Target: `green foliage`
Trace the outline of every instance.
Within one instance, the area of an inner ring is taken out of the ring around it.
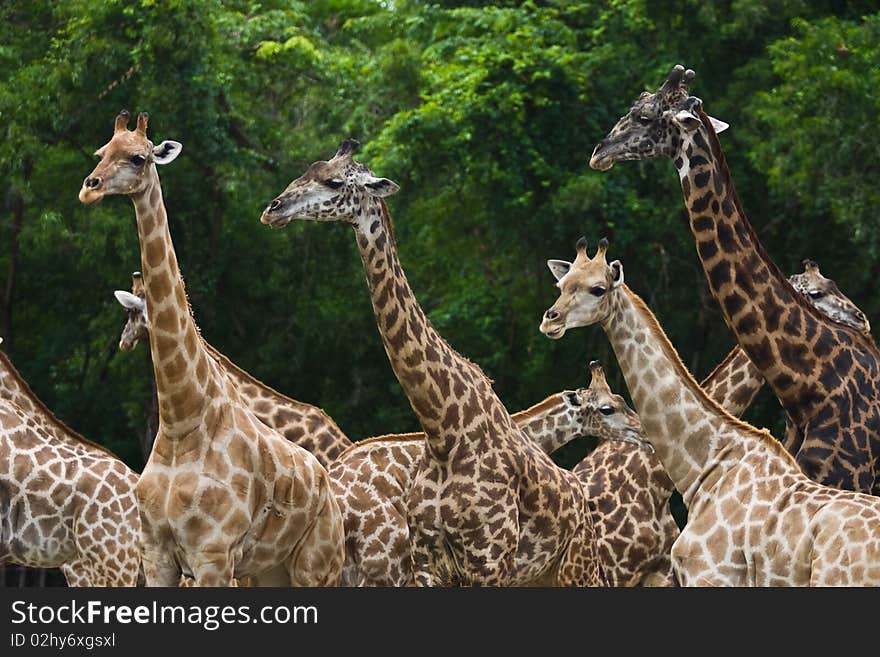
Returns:
[[[121,354],[115,348],[125,315],[111,295],[140,264],[131,204],[121,197],[84,209],[75,195],[94,162],[90,154],[108,140],[117,110],[150,111],[152,140],[178,139],[184,154],[161,172],[175,245],[198,322],[208,340],[246,369],[293,397],[324,407],[353,439],[418,427],[379,341],[352,234],[343,226],[300,225],[273,232],[257,222],[262,207],[313,161],[331,156],[341,138],[354,135],[365,145],[359,158],[403,188],[390,202],[404,265],[421,304],[450,343],[485,369],[511,412],[556,391],[585,384],[588,359],[602,359],[614,387],[625,390],[602,331],[584,330],[556,343],[536,331],[540,316],[556,297],[546,259],[573,257],[576,238],[611,238],[611,256],[623,260],[628,283],[647,300],[697,377],[709,371],[733,343],[706,288],[688,230],[678,182],[668,161],[634,162],[604,174],[587,169],[591,149],[643,89],[657,87],[674,62],[686,64],[699,73],[693,87],[710,113],[732,124],[722,138],[743,203],[764,242],[784,270],[796,271],[802,257],[813,257],[871,317],[880,310],[872,285],[880,271],[876,221],[878,153],[865,132],[878,111],[878,16],[872,3],[767,1],[453,2],[334,0],[325,2],[20,0],[0,4],[0,172],[7,183],[0,201],[0,325],[13,359],[37,392],[64,420],[140,467],[137,445],[151,373],[142,354]],[[782,422],[776,399],[764,394],[747,418],[781,436]],[[568,466],[593,444],[582,440],[556,457]]]

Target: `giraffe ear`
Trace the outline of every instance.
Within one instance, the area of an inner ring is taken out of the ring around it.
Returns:
[[[573,263],[561,260],[548,260],[547,264],[552,274],[557,281],[564,277],[568,273]]]
[[[139,297],[129,292],[121,290],[114,291],[114,295],[119,303],[126,309],[134,309],[142,311],[145,309],[145,301]]]
[[[688,132],[693,132],[697,130],[701,124],[701,122],[698,116],[687,109],[679,110],[674,116],[673,119],[674,122]]]
[[[622,264],[618,259],[609,264],[612,272],[612,289],[620,287],[624,282],[624,272]]]
[[[182,149],[182,144],[178,142],[170,140],[165,140],[153,148],[153,158],[155,163],[162,165],[167,164],[174,160],[180,153]]]
[[[371,195],[377,197],[385,197],[393,194],[399,191],[399,186],[392,181],[386,178],[378,178],[365,173],[362,179],[362,183],[367,192]]]
[[[728,128],[729,124],[713,117],[707,115],[712,126],[716,134],[718,134],[722,132]]]

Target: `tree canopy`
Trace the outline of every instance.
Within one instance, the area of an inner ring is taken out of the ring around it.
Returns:
[[[880,108],[880,14],[873,2],[806,2],[797,0],[545,2],[295,1],[14,0],[0,4],[0,171],[6,184],[0,199],[0,331],[5,349],[39,396],[70,426],[110,447],[138,471],[142,466],[137,437],[143,428],[149,372],[143,358],[116,350],[125,315],[111,293],[126,288],[140,261],[131,203],[118,197],[87,209],[76,200],[81,181],[93,166],[92,152],[108,141],[119,109],[150,112],[152,140],[175,139],[184,144],[183,155],[161,173],[173,238],[197,321],[206,339],[254,375],[288,395],[323,407],[352,439],[418,428],[378,337],[353,237],[345,226],[299,225],[273,232],[258,223],[261,209],[312,161],[330,157],[341,139],[354,135],[364,146],[357,158],[402,187],[389,201],[403,263],[421,305],[448,342],[486,371],[509,411],[526,407],[555,391],[587,384],[587,361],[601,359],[615,388],[626,394],[606,338],[597,327],[551,343],[536,330],[542,313],[556,298],[547,258],[572,259],[577,238],[610,238],[610,255],[625,264],[628,284],[647,300],[695,376],[705,375],[734,343],[709,294],[690,236],[677,179],[667,161],[639,162],[602,175],[586,166],[591,150],[643,89],[655,89],[675,62],[698,72],[692,87],[709,112],[732,125],[721,139],[746,211],[773,259],[790,274],[809,256],[873,319],[880,308],[874,285],[880,271],[877,177],[880,153],[866,133]],[[781,437],[783,422],[779,404],[767,392],[746,418]],[[568,466],[587,449],[582,443],[556,457]]]

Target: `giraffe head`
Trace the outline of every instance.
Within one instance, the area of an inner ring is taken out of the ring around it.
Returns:
[[[677,64],[656,93],[643,92],[628,112],[621,118],[604,139],[597,144],[590,160],[590,167],[600,170],[608,170],[618,161],[665,157],[676,158],[684,145],[701,124],[700,116],[701,100],[694,96],[690,96],[688,87],[695,75],[694,71]],[[717,134],[727,128],[727,124],[709,117]]]
[[[803,263],[805,269],[803,273],[792,275],[789,280],[793,287],[811,301],[819,310],[832,319],[848,325],[863,333],[870,334],[870,323],[862,311],[846,296],[839,289],[834,281],[823,276],[815,262],[806,258]]]
[[[399,190],[398,185],[387,178],[376,178],[365,165],[354,161],[353,156],[359,145],[354,139],[346,139],[341,143],[337,152],[330,160],[313,162],[303,175],[291,182],[284,191],[271,202],[262,213],[261,222],[276,227],[282,227],[294,220],[341,221],[355,223],[373,200],[393,194]]]
[[[135,348],[140,340],[148,340],[148,320],[143,279],[140,271],[132,273],[132,292],[117,290],[113,293],[117,300],[126,310],[128,317],[120,338],[119,349],[126,352],[131,351]]]
[[[595,324],[606,318],[611,313],[611,298],[615,290],[624,283],[623,267],[619,261],[607,262],[605,257],[608,241],[604,237],[600,242],[596,253],[591,259],[587,254],[587,243],[584,237],[577,242],[577,254],[574,262],[558,260],[549,260],[547,264],[556,279],[560,294],[558,300],[544,315],[540,328],[544,334],[553,339],[560,339],[567,329]]]
[[[632,410],[621,396],[612,392],[606,380],[603,368],[598,361],[592,361],[590,365],[591,383],[583,396],[585,413],[589,419],[590,429],[589,434],[602,439],[629,442],[650,448],[650,444],[645,441],[643,430],[639,416]]]
[[[113,138],[94,153],[101,160],[90,175],[86,177],[79,193],[80,201],[89,205],[99,202],[107,194],[118,194],[133,195],[144,191],[154,176],[156,164],[167,164],[174,160],[183,148],[179,142],[167,140],[156,146],[147,138],[148,115],[144,112],[139,113],[135,131],[128,130],[129,113],[123,109],[116,117]]]

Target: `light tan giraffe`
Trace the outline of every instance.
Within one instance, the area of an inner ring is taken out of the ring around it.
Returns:
[[[600,438],[596,448],[576,465],[573,472],[583,483],[596,530],[599,557],[604,577],[608,585],[618,587],[649,586],[674,586],[671,557],[671,549],[680,532],[669,506],[674,487],[653,447],[646,439],[639,417],[620,396],[613,393],[607,383],[603,368],[596,360],[590,363],[591,385],[582,394],[583,433]]]
[[[738,344],[700,384],[711,398],[721,405],[725,410],[736,417],[741,416],[750,405],[765,382],[764,377]],[[840,291],[835,281],[822,275],[817,264],[808,258],[803,261],[804,272],[788,277],[792,287],[812,303],[814,307],[828,317],[852,327],[866,335],[870,336],[870,324],[862,311],[845,295]],[[793,455],[799,447],[793,425],[790,420],[783,443]]]
[[[127,352],[133,351],[141,339],[148,340],[148,324],[145,301],[145,294],[141,272],[133,272],[132,277],[132,288],[131,292],[119,290],[115,291],[114,295],[119,303],[126,309],[127,319],[120,337],[119,346],[120,351]],[[158,397],[155,380],[152,374],[153,366],[150,352],[147,348],[143,354],[146,360],[146,367],[148,371],[145,392],[148,400],[145,406],[145,425],[139,441],[144,462],[148,461],[159,425]]]
[[[540,331],[557,340],[569,329],[598,323],[605,330],[619,363],[645,431],[688,509],[688,522],[672,550],[673,567],[678,582],[684,585],[784,586],[880,585],[880,498],[821,485],[804,475],[791,455],[769,433],[737,420],[712,401],[689,373],[648,307],[625,284],[621,262],[606,263],[607,242],[603,240],[595,257],[589,258],[585,239],[580,241],[575,262],[548,261],[560,292],[558,301],[545,313]]]
[[[156,165],[171,162],[180,152],[181,144],[168,140],[154,147],[147,137],[147,114],[140,113],[135,131],[127,130],[128,112],[118,114],[112,139],[96,153],[101,161],[85,180],[79,196],[85,204],[97,203],[107,194],[127,194],[135,206],[150,331],[150,343],[158,394],[160,423],[153,449],[136,489],[141,514],[144,570],[148,586],[174,586],[182,573],[193,577],[198,586],[231,585],[236,578],[256,577],[259,584],[332,585],[338,581],[344,556],[342,520],[325,471],[315,457],[260,422],[244,404],[234,383],[200,337],[189,306],[171,238]]]
[[[557,467],[541,450],[525,439],[479,368],[452,349],[429,322],[411,290],[399,260],[388,211],[382,198],[398,190],[396,183],[375,176],[352,156],[357,143],[346,139],[332,160],[316,162],[268,206],[260,221],[280,228],[294,219],[347,222],[353,226],[363,263],[379,331],[392,367],[426,435],[426,454],[408,497],[411,552],[417,585],[512,585],[539,582],[566,585],[600,584],[592,524],[580,484],[572,474]]]
[[[135,492],[138,476],[107,449],[86,439],[61,422],[33,392],[4,353],[0,352],[0,562],[8,561],[30,567],[47,568],[60,567],[69,586],[136,586],[140,562],[140,522]]]
[[[204,340],[205,347],[218,363],[238,389],[239,395],[245,404],[261,422],[272,428],[289,440],[312,453],[326,469],[352,443],[328,414],[318,407],[292,399],[276,391],[241,368]],[[131,351],[142,340],[149,341],[149,328],[141,272],[133,272],[132,277],[132,292],[118,290],[113,293],[121,305],[127,310],[128,318],[120,339],[120,350]]]
[[[413,576],[410,555],[407,498],[425,454],[426,445],[424,432],[377,436],[359,441],[341,455],[328,469],[335,494],[343,514],[346,534],[346,559],[342,583],[349,586],[403,586],[412,584]],[[584,434],[581,413],[583,390],[556,393],[530,408],[510,416],[528,438],[548,455],[563,445]]]

